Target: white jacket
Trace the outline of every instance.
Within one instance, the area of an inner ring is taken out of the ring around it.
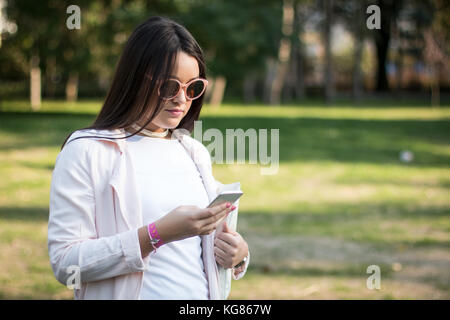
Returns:
[[[48,228],[48,248],[51,266],[57,280],[63,284],[73,283],[73,276],[78,273],[80,277],[80,287],[74,289],[74,299],[138,299],[143,281],[143,273],[151,255],[142,259],[137,230],[148,222],[143,221],[139,196],[137,189],[133,163],[128,151],[126,139],[115,139],[99,138],[93,136],[119,136],[127,134],[123,129],[115,130],[79,130],[73,133],[57,158],[52,176],[50,195],[50,210]],[[248,257],[244,270],[238,275],[232,274],[231,269],[224,269],[215,261],[214,254],[214,233],[202,236],[202,256],[209,287],[210,299],[227,299],[231,288],[231,277],[237,280],[245,274],[249,261]],[[173,134],[188,151],[200,172],[209,200],[213,200],[222,188],[239,189],[239,184],[224,185],[214,179],[209,151],[200,143],[181,130],[175,130]],[[235,210],[228,215],[227,222],[231,228],[235,229],[237,220],[238,202]],[[80,136],[92,136],[88,138],[72,140]]]

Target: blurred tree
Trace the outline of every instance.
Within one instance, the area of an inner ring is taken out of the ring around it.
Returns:
[[[7,3],[6,10],[8,18],[17,24],[17,32],[4,43],[2,50],[5,55],[15,63],[22,72],[30,74],[30,100],[32,108],[36,110],[40,108],[41,98],[41,68],[43,63],[45,64],[47,56],[51,54],[52,49],[50,44],[54,34],[54,30],[58,28],[59,21],[65,17],[65,12],[60,12],[56,5],[58,1],[52,0],[43,0],[38,2],[23,0],[14,0]]]
[[[379,92],[389,89],[386,71],[387,62],[395,66],[397,88],[401,88],[404,62],[411,58],[425,64],[429,74],[433,74],[429,81],[435,101],[439,93],[439,75],[443,73],[448,59],[449,7],[446,0],[379,0],[375,3],[381,7],[381,30],[367,30],[365,24],[367,0],[244,0],[151,0],[120,0],[76,1],[81,10],[81,29],[69,30],[66,25],[68,2],[55,0],[30,1],[24,0],[7,0],[5,13],[9,19],[17,24],[17,32],[3,33],[0,54],[2,79],[14,81],[30,79],[30,96],[34,108],[39,108],[41,93],[52,98],[65,91],[67,100],[77,100],[78,85],[85,92],[91,90],[98,96],[107,90],[120,54],[128,37],[137,25],[152,15],[164,15],[186,26],[204,49],[212,91],[207,90],[207,100],[219,106],[225,94],[237,96],[243,94],[245,101],[250,102],[261,97],[265,102],[277,103],[303,97],[305,89],[304,75],[308,75],[312,83],[318,83],[323,69],[324,89],[327,101],[332,101],[335,91],[334,74],[344,69],[341,56],[332,57],[331,42],[333,26],[344,24],[354,37],[353,58],[345,57],[345,71],[353,65],[352,90],[354,98],[359,99],[363,92],[363,77],[361,65],[364,38],[373,37],[376,49],[377,71],[376,87]],[[323,61],[312,61],[317,57],[321,57],[323,47],[325,53]],[[318,34],[322,34],[322,46],[316,41]],[[302,41],[309,41],[310,47],[306,48]]]
[[[324,73],[325,99],[327,104],[333,101],[335,97],[335,89],[334,78],[333,63],[331,47],[331,29],[334,22],[334,0],[324,0],[322,5],[325,13],[325,17],[323,25],[323,40],[325,51],[325,64]]]
[[[151,16],[158,15],[170,17],[176,16],[179,12],[180,1],[152,0],[151,2],[143,0],[101,0],[91,2],[85,15],[85,19],[89,25],[90,31],[86,38],[86,46],[90,49],[91,61],[89,66],[89,70],[98,80],[102,89],[106,91],[109,86],[117,63],[126,41],[136,27]]]
[[[391,28],[397,18],[403,2],[403,0],[379,0],[375,3],[380,7],[381,15],[381,29],[375,29],[373,33],[376,47],[377,59],[377,74],[376,91],[381,92],[389,91],[389,86],[386,71],[386,67],[388,55],[389,44],[391,37]]]
[[[18,26],[18,31],[5,41],[1,54],[2,60],[11,61],[18,71],[24,74],[29,73],[31,81],[31,102],[33,108],[39,108],[41,92],[41,70],[44,70],[45,87],[49,96],[53,97],[55,90],[54,85],[55,79],[64,79],[66,83],[66,98],[71,101],[77,98],[79,78],[82,74],[86,80],[98,78],[102,88],[106,90],[125,41],[133,29],[141,22],[151,15],[177,14],[177,1],[154,0],[151,4],[143,0],[101,0],[97,1],[79,0],[77,4],[81,10],[81,29],[67,29],[66,22],[69,15],[66,11],[68,5],[65,1],[51,0],[46,0],[38,2],[23,0],[9,0],[6,8],[9,19],[15,21]]]
[[[66,79],[65,92],[67,101],[75,101],[78,96],[78,92],[79,74],[83,74],[88,71],[89,62],[91,57],[90,52],[90,48],[85,45],[87,37],[90,31],[89,25],[84,16],[89,8],[89,0],[79,0],[76,5],[80,8],[80,29],[69,29],[67,25],[67,20],[72,13],[67,13],[67,7],[66,3],[60,2],[55,2],[54,6],[62,15],[57,19],[57,23],[53,29],[49,42],[49,53],[47,57],[46,84],[46,88],[50,90],[50,94],[52,94],[52,85],[56,79]]]
[[[297,5],[291,0],[283,0],[282,36],[279,47],[277,63],[275,65],[275,76],[271,84],[270,91],[269,100],[268,102],[273,105],[279,105],[281,98],[281,94],[288,72],[289,63],[292,57],[291,52],[294,33],[294,19],[295,13],[293,8]]]
[[[397,17],[393,35],[393,46],[396,51],[395,59],[396,63],[397,88],[400,89],[404,86],[403,68],[404,64],[403,61],[407,58],[414,61],[416,72],[422,75],[422,85],[431,89],[431,105],[439,105],[440,75],[448,69],[448,45],[449,27],[448,20],[450,17],[450,6],[447,2],[439,0],[415,0],[404,3]],[[418,81],[412,85],[420,85]],[[425,68],[421,67],[423,64]]]
[[[155,0],[150,3],[143,0],[104,0],[94,1],[82,0],[77,2],[81,10],[81,29],[69,30],[66,26],[67,12],[67,3],[56,0],[45,0],[38,3],[24,0],[10,0],[7,4],[8,17],[18,24],[18,31],[6,40],[0,55],[2,60],[11,61],[13,66],[24,75],[29,74],[32,81],[33,96],[33,106],[38,107],[41,93],[40,84],[41,69],[44,92],[50,97],[54,97],[56,90],[56,84],[62,80],[66,82],[66,99],[73,100],[77,99],[78,83],[85,80],[91,82],[97,78],[102,89],[106,91],[125,41],[136,26],[151,15],[161,15],[170,17],[186,26],[204,48],[208,69],[212,84],[216,81],[216,92],[215,97],[219,104],[222,99],[226,83],[229,82],[233,88],[242,88],[246,79],[253,77],[255,83],[261,75],[268,57],[276,57],[281,36],[281,26],[282,6],[278,0],[269,0],[262,3],[256,0],[249,0],[244,2],[219,0],[193,0],[188,2],[180,0],[169,1]],[[254,90],[262,91],[254,84]]]
[[[366,8],[365,1],[353,1],[350,3],[354,5],[352,12],[352,26],[354,37],[354,62],[352,82],[352,94],[354,101],[359,101],[362,97],[364,89],[364,80],[362,70],[362,63],[363,47],[366,30],[365,25],[365,17],[364,13]]]
[[[305,83],[304,79],[305,73],[305,46],[302,40],[302,35],[304,31],[304,26],[309,14],[311,10],[312,0],[295,0],[293,6],[294,12],[293,31],[291,39],[291,49],[290,61],[283,92],[283,101],[290,101],[304,98],[305,92]]]
[[[269,57],[277,57],[281,32],[282,3],[277,0],[269,0],[262,2],[257,0],[237,1],[215,0],[192,0],[175,18],[187,27],[204,49],[208,67],[209,74],[213,83],[219,79],[219,86],[212,85],[221,92],[212,92],[211,97],[219,97],[213,103],[218,105],[225,89],[225,81],[227,87],[242,88],[246,87],[245,94],[251,96],[250,90],[255,89],[254,83],[262,76],[261,70],[265,69],[266,62]]]
[[[440,106],[440,73],[448,73],[450,67],[449,63],[450,55],[450,5],[447,1],[439,0],[433,1],[434,17],[430,22],[424,32],[425,49],[423,54],[426,63],[430,71],[430,81],[429,81],[431,92],[431,106]]]
[[[347,28],[349,32],[353,35],[353,60],[352,83],[352,97],[356,102],[362,99],[364,89],[364,79],[362,69],[362,61],[364,41],[368,33],[366,26],[366,10],[368,3],[364,0],[338,0],[335,4],[335,10],[336,20],[343,23]]]

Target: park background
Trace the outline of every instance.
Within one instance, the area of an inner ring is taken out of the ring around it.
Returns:
[[[136,26],[150,16],[163,15],[183,24],[195,37],[205,52],[210,83],[201,115],[204,130],[212,128],[272,129],[280,129],[280,167],[276,175],[261,175],[259,164],[213,164],[214,176],[223,183],[240,181],[245,195],[240,201],[238,230],[248,242],[252,253],[251,264],[245,278],[233,282],[230,299],[450,299],[450,167],[450,74],[449,62],[450,8],[446,0],[379,0],[375,1],[341,0],[169,0],[56,1],[0,0],[0,299],[72,299],[72,292],[54,278],[49,262],[47,247],[47,233],[49,190],[55,159],[66,136],[72,131],[90,124],[101,107],[125,41]],[[372,290],[367,287],[369,265],[380,266],[381,288]],[[68,5],[77,5],[81,11],[80,29],[68,29]],[[373,3],[380,8],[381,29],[368,29],[367,21],[373,15],[365,10]]]

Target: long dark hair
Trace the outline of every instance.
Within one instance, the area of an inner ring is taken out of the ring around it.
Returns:
[[[159,96],[156,105],[151,105],[150,101],[157,93],[157,83],[168,79],[172,73],[177,53],[182,51],[196,59],[199,67],[199,76],[206,79],[206,68],[202,50],[194,38],[186,28],[170,19],[163,17],[156,16],[150,18],[141,24],[133,31],[126,44],[121,57],[116,67],[115,74],[103,105],[93,124],[80,130],[89,129],[108,130],[126,128],[143,117],[149,117],[141,129],[147,126],[159,112],[163,105],[162,100]],[[202,107],[204,94],[192,102],[190,109],[175,129],[185,129],[192,133],[194,121],[198,119]],[[111,139],[121,139],[130,137],[141,131],[140,130],[130,135],[118,137],[101,137]],[[97,137],[101,136],[82,136],[72,139]],[[73,132],[65,140],[61,148],[62,149]]]

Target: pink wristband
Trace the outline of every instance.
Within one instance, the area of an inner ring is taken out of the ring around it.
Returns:
[[[151,239],[151,243],[156,253],[156,249],[160,247],[160,246],[164,244],[159,235],[154,222],[149,224],[148,225],[148,231],[150,239]]]

